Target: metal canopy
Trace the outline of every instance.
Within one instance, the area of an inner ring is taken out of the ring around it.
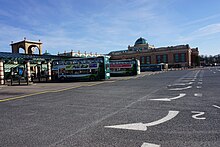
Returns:
[[[14,60],[13,59],[15,60],[19,58],[22,59],[30,60],[37,59],[37,60],[42,59],[49,60],[53,60],[57,59],[56,60],[64,58],[69,58],[71,57],[64,56],[48,55],[44,55],[30,54],[32,55],[28,54],[14,53],[4,52],[0,52],[0,59],[10,59]]]

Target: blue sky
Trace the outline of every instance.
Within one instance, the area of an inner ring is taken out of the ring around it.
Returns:
[[[53,54],[66,51],[72,51],[107,53],[111,51],[127,49],[127,45],[133,45],[136,40],[140,37],[145,38],[148,43],[157,47],[171,46],[183,44],[188,44],[192,47],[198,47],[201,55],[213,55],[220,54],[220,0],[136,0],[49,0],[0,0],[0,51],[11,52],[10,41],[21,41],[25,37],[29,40],[36,41],[40,39],[43,43],[43,53],[46,50]]]

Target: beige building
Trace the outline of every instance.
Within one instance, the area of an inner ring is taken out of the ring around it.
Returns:
[[[169,67],[185,67],[198,66],[199,64],[199,53],[198,48],[191,48],[188,44],[184,45],[171,46],[165,47],[156,48],[152,45],[149,45],[144,38],[140,38],[138,39],[137,39],[134,45],[135,46],[128,46],[128,50],[114,51],[109,53],[109,54],[113,60],[115,59],[119,60],[120,59],[130,59],[132,58],[139,59],[141,64],[155,64],[164,63],[168,64]]]
[[[70,52],[66,52],[66,51],[63,53],[58,53],[58,56],[62,56],[75,57],[85,57],[83,58],[88,57],[94,57],[103,56],[103,54],[93,53],[92,52],[88,53],[86,51],[83,53],[79,51],[78,52],[74,52],[73,50]]]

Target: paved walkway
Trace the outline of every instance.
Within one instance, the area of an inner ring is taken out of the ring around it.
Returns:
[[[111,77],[111,79],[109,80],[104,81],[86,82],[70,82],[52,83],[36,83],[29,85],[20,85],[14,86],[0,85],[0,102],[2,102],[10,100],[22,98],[28,96],[40,94],[50,92],[57,92],[75,88],[85,86],[91,86],[100,84],[105,83],[117,81],[122,80],[126,80],[136,78],[140,78],[144,76],[147,76],[162,73],[160,72],[142,72],[140,75],[134,76],[115,77]]]

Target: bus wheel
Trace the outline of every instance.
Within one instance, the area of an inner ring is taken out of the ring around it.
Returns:
[[[62,77],[61,76],[60,81],[64,81],[65,79],[66,78]]]
[[[94,76],[90,76],[89,80],[91,81],[95,81],[95,77]]]

